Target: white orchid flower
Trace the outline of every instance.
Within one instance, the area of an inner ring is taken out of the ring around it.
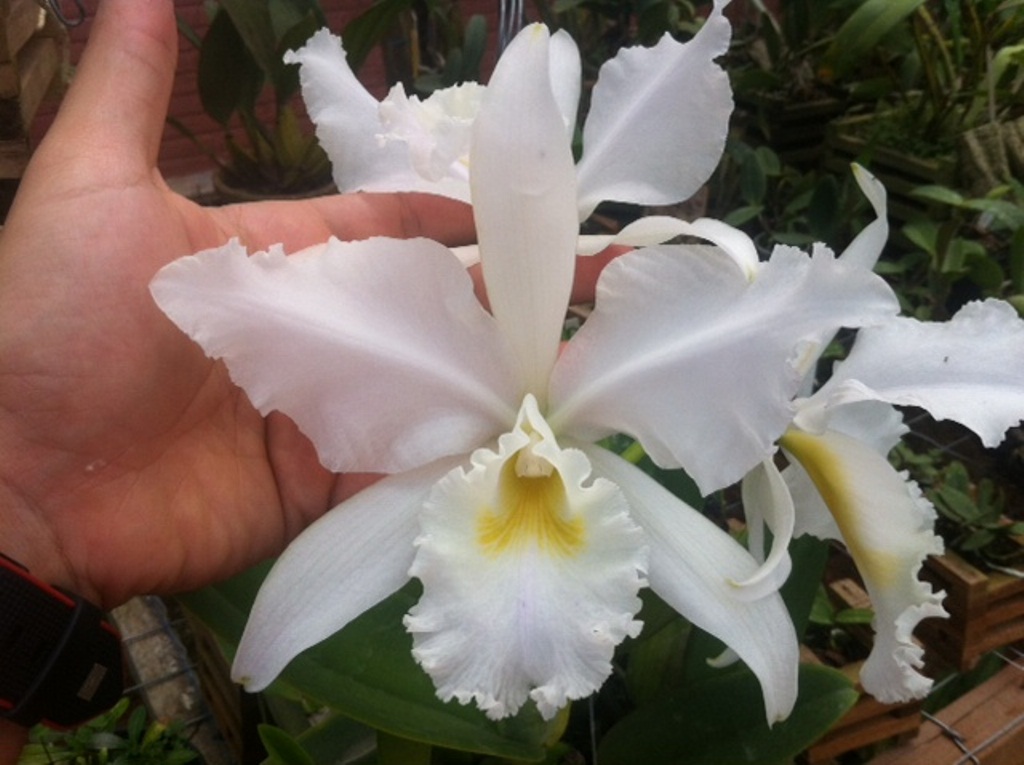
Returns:
[[[302,650],[326,638],[416,576],[424,595],[406,618],[414,654],[443,698],[475,703],[494,719],[512,714],[531,698],[548,719],[570,700],[591,694],[609,674],[615,645],[640,630],[638,590],[646,584],[685,617],[730,645],[761,681],[768,721],[785,718],[795,701],[798,653],[793,627],[780,597],[747,550],[636,467],[596,443],[615,431],[631,434],[665,467],[685,466],[706,493],[738,480],[767,454],[792,419],[791,402],[800,387],[803,345],[823,333],[877,322],[899,310],[894,295],[879,277],[822,253],[782,252],[760,268],[756,282],[714,246],[663,246],[634,251],[613,261],[601,276],[594,313],[560,353],[561,332],[574,276],[578,197],[570,141],[551,81],[549,32],[535,24],[515,38],[498,65],[474,123],[468,164],[490,314],[476,301],[469,276],[451,251],[429,240],[335,241],[287,257],[280,248],[250,256],[238,242],[180,260],[158,274],[151,289],[160,307],[211,355],[221,359],[258,409],[287,413],[314,443],[324,465],[331,470],[388,473],[375,485],[336,507],[299,536],[280,557],[258,595],[235,661],[234,675],[255,691],[265,686]]]
[[[1008,429],[1024,418],[1024,324],[1009,303],[990,300],[966,305],[948,323],[927,323],[904,317],[892,317],[881,324],[860,329],[848,357],[836,365],[828,381],[816,392],[794,402],[794,421],[779,442],[791,464],[781,474],[768,459],[744,479],[744,504],[756,530],[765,522],[776,533],[770,558],[779,557],[792,536],[807,533],[844,542],[863,578],[874,609],[875,644],[860,674],[863,689],[885,703],[893,703],[925,696],[933,683],[919,671],[923,664],[923,651],[911,635],[922,618],[946,616],[941,595],[917,578],[925,557],[943,552],[942,540],[934,534],[935,511],[914,481],[894,469],[886,457],[907,429],[894,405],[921,407],[936,418],[955,420],[978,434],[986,446],[995,447]],[[872,269],[886,239],[884,188],[862,169],[856,168],[858,179],[879,216],[840,257],[845,263]],[[763,546],[757,533],[754,551]]]
[[[722,12],[729,0],[718,0],[695,38],[683,44],[666,34],[654,48],[625,48],[600,68],[583,131],[583,152],[577,167],[577,215],[583,222],[603,200],[612,200],[647,205],[671,204],[689,198],[710,177],[723,151],[733,103],[727,74],[713,61],[727,51],[732,30]],[[422,191],[470,202],[469,153],[472,128],[485,87],[471,82],[440,90],[421,100],[397,83],[381,103],[360,84],[348,64],[340,38],[322,29],[299,50],[287,54],[285,61],[299,64],[304,98],[320,139],[332,162],[336,183],[341,191]],[[561,120],[569,136],[574,131],[581,90],[581,62],[577,47],[569,35],[561,30],[550,37],[549,76]],[[690,230],[677,219],[656,218],[618,238],[623,244],[642,245],[662,242]],[[511,117],[517,125],[533,117],[523,109]],[[592,244],[583,248],[588,254],[602,248]]]

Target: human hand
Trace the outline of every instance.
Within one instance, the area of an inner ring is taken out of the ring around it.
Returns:
[[[239,237],[252,250],[282,242],[289,251],[320,242],[332,234],[342,238],[427,236],[456,245],[472,239],[472,219],[465,206],[431,197],[352,195],[297,202],[203,208],[171,192],[154,167],[174,75],[177,34],[170,0],[107,0],[101,6],[87,50],[55,124],[33,158],[0,243],[0,549],[30,566],[34,573],[110,608],[137,593],[182,591],[222,578],[280,550],[301,528],[364,483],[364,478],[332,475],[319,466],[312,448],[285,417],[261,418],[226,374],[164,317],[149,296],[148,283],[157,269],[176,258]]]
[[[252,251],[280,242],[291,252],[334,236],[344,239],[426,236],[453,246],[473,241],[472,215],[465,205],[440,198],[411,195],[349,195],[298,202],[270,202],[206,209],[170,191],[155,166],[174,75],[177,39],[172,0],[103,0],[74,82],[50,131],[33,158],[0,239],[0,550],[26,564],[36,575],[109,608],[137,594],[186,591],[224,578],[278,552],[313,519],[372,480],[372,476],[332,475],[320,465],[309,441],[284,416],[261,417],[219,364],[210,360],[158,310],[147,289],[152,275],[170,260],[238,238]],[[0,721],[0,765],[16,761],[22,735]],[[590,297],[605,257],[582,260],[577,296]]]

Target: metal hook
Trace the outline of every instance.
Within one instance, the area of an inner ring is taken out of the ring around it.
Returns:
[[[498,53],[500,54],[522,27],[524,16],[523,0],[500,0],[499,20]]]
[[[86,15],[86,10],[82,0],[72,0],[76,10],[77,15],[73,17],[66,16],[61,5],[61,0],[40,0],[40,2],[52,12],[61,24],[69,28],[77,27],[84,22]]]

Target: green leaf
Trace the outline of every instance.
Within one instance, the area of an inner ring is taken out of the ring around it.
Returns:
[[[853,625],[870,624],[874,616],[874,611],[870,608],[849,608],[838,611],[835,615],[835,620],[836,624],[847,625]]]
[[[723,671],[665,696],[660,702],[640,709],[625,718],[612,728],[601,743],[598,760],[604,765],[744,765],[748,764],[769,765],[788,762],[822,735],[853,706],[859,696],[850,681],[837,671],[818,666],[805,665],[800,668],[799,683],[800,691],[796,706],[788,719],[769,728],[766,722],[760,686],[753,674],[744,668]]]
[[[918,186],[911,191],[911,195],[916,198],[925,201],[931,201],[956,207],[962,206],[965,201],[964,197],[956,191],[946,187],[935,185]]]
[[[357,72],[371,51],[391,29],[401,14],[412,7],[414,0],[382,0],[371,6],[347,25],[342,34],[343,43],[349,65],[353,71]]]
[[[230,18],[244,44],[265,75],[269,77],[279,63],[277,56],[277,39],[275,34],[268,2],[253,2],[253,0],[219,0],[221,8]]]
[[[683,683],[686,667],[686,647],[688,639],[696,630],[650,590],[646,589],[641,592],[643,606],[638,617],[643,621],[644,627],[638,638],[627,644],[628,654],[625,673],[625,683],[631,699],[635,705],[642,706],[653,701],[666,691]]]
[[[752,152],[745,157],[740,166],[740,189],[743,200],[750,204],[756,204],[763,203],[767,190],[767,177],[764,168],[756,155]]]
[[[221,10],[214,17],[201,45],[197,73],[197,88],[204,111],[221,124],[226,124],[237,110],[252,110],[264,82],[264,73],[244,43],[230,16]]]
[[[314,760],[304,749],[301,744],[284,730],[268,724],[260,724],[258,728],[258,734],[268,754],[268,758],[263,765],[315,765]]]
[[[832,78],[841,79],[855,67],[863,63],[864,57],[891,31],[922,4],[925,0],[866,0],[846,21],[837,32],[823,56],[822,66]]]
[[[761,214],[764,209],[763,204],[754,204],[740,207],[733,210],[724,216],[723,221],[733,226],[738,227],[755,219]]]
[[[937,254],[939,228],[937,224],[925,221],[915,221],[905,225],[902,229],[902,233],[916,246],[934,258]]]
[[[819,585],[809,616],[809,623],[820,626],[831,626],[835,621],[836,611],[829,598],[824,586]]]
[[[402,618],[418,598],[417,586],[410,585],[363,614],[340,632],[292,660],[275,685],[337,711],[360,722],[399,737],[445,747],[520,760],[544,759],[543,739],[547,728],[534,708],[524,709],[518,716],[495,723],[474,707],[440,701],[428,676],[415,663],[411,655],[411,638],[402,626]],[[230,646],[237,645],[256,593],[270,566],[265,563],[227,581],[182,597],[182,603]]]
[[[378,761],[379,765],[430,765],[432,749],[429,745],[380,732],[377,738]]]
[[[376,745],[376,731],[343,715],[334,713],[299,735],[298,740],[317,765],[334,765],[339,762],[349,762],[361,752],[373,751]]]

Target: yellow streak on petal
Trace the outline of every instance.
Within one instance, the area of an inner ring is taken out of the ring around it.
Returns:
[[[899,576],[901,568],[899,559],[871,545],[865,537],[868,530],[863,528],[864,519],[857,506],[857,497],[854,484],[858,477],[846,470],[841,457],[832,451],[825,440],[812,434],[790,428],[779,440],[779,444],[802,464],[834,518],[849,551],[862,575],[883,587],[894,582]]]
[[[499,487],[498,509],[486,508],[479,514],[477,525],[478,542],[488,554],[496,556],[506,552],[518,551],[529,545],[552,555],[571,557],[580,551],[585,542],[585,525],[581,517],[569,517],[568,500],[563,482],[558,472],[553,470],[549,475],[520,476],[515,468],[513,459],[503,467]]]

